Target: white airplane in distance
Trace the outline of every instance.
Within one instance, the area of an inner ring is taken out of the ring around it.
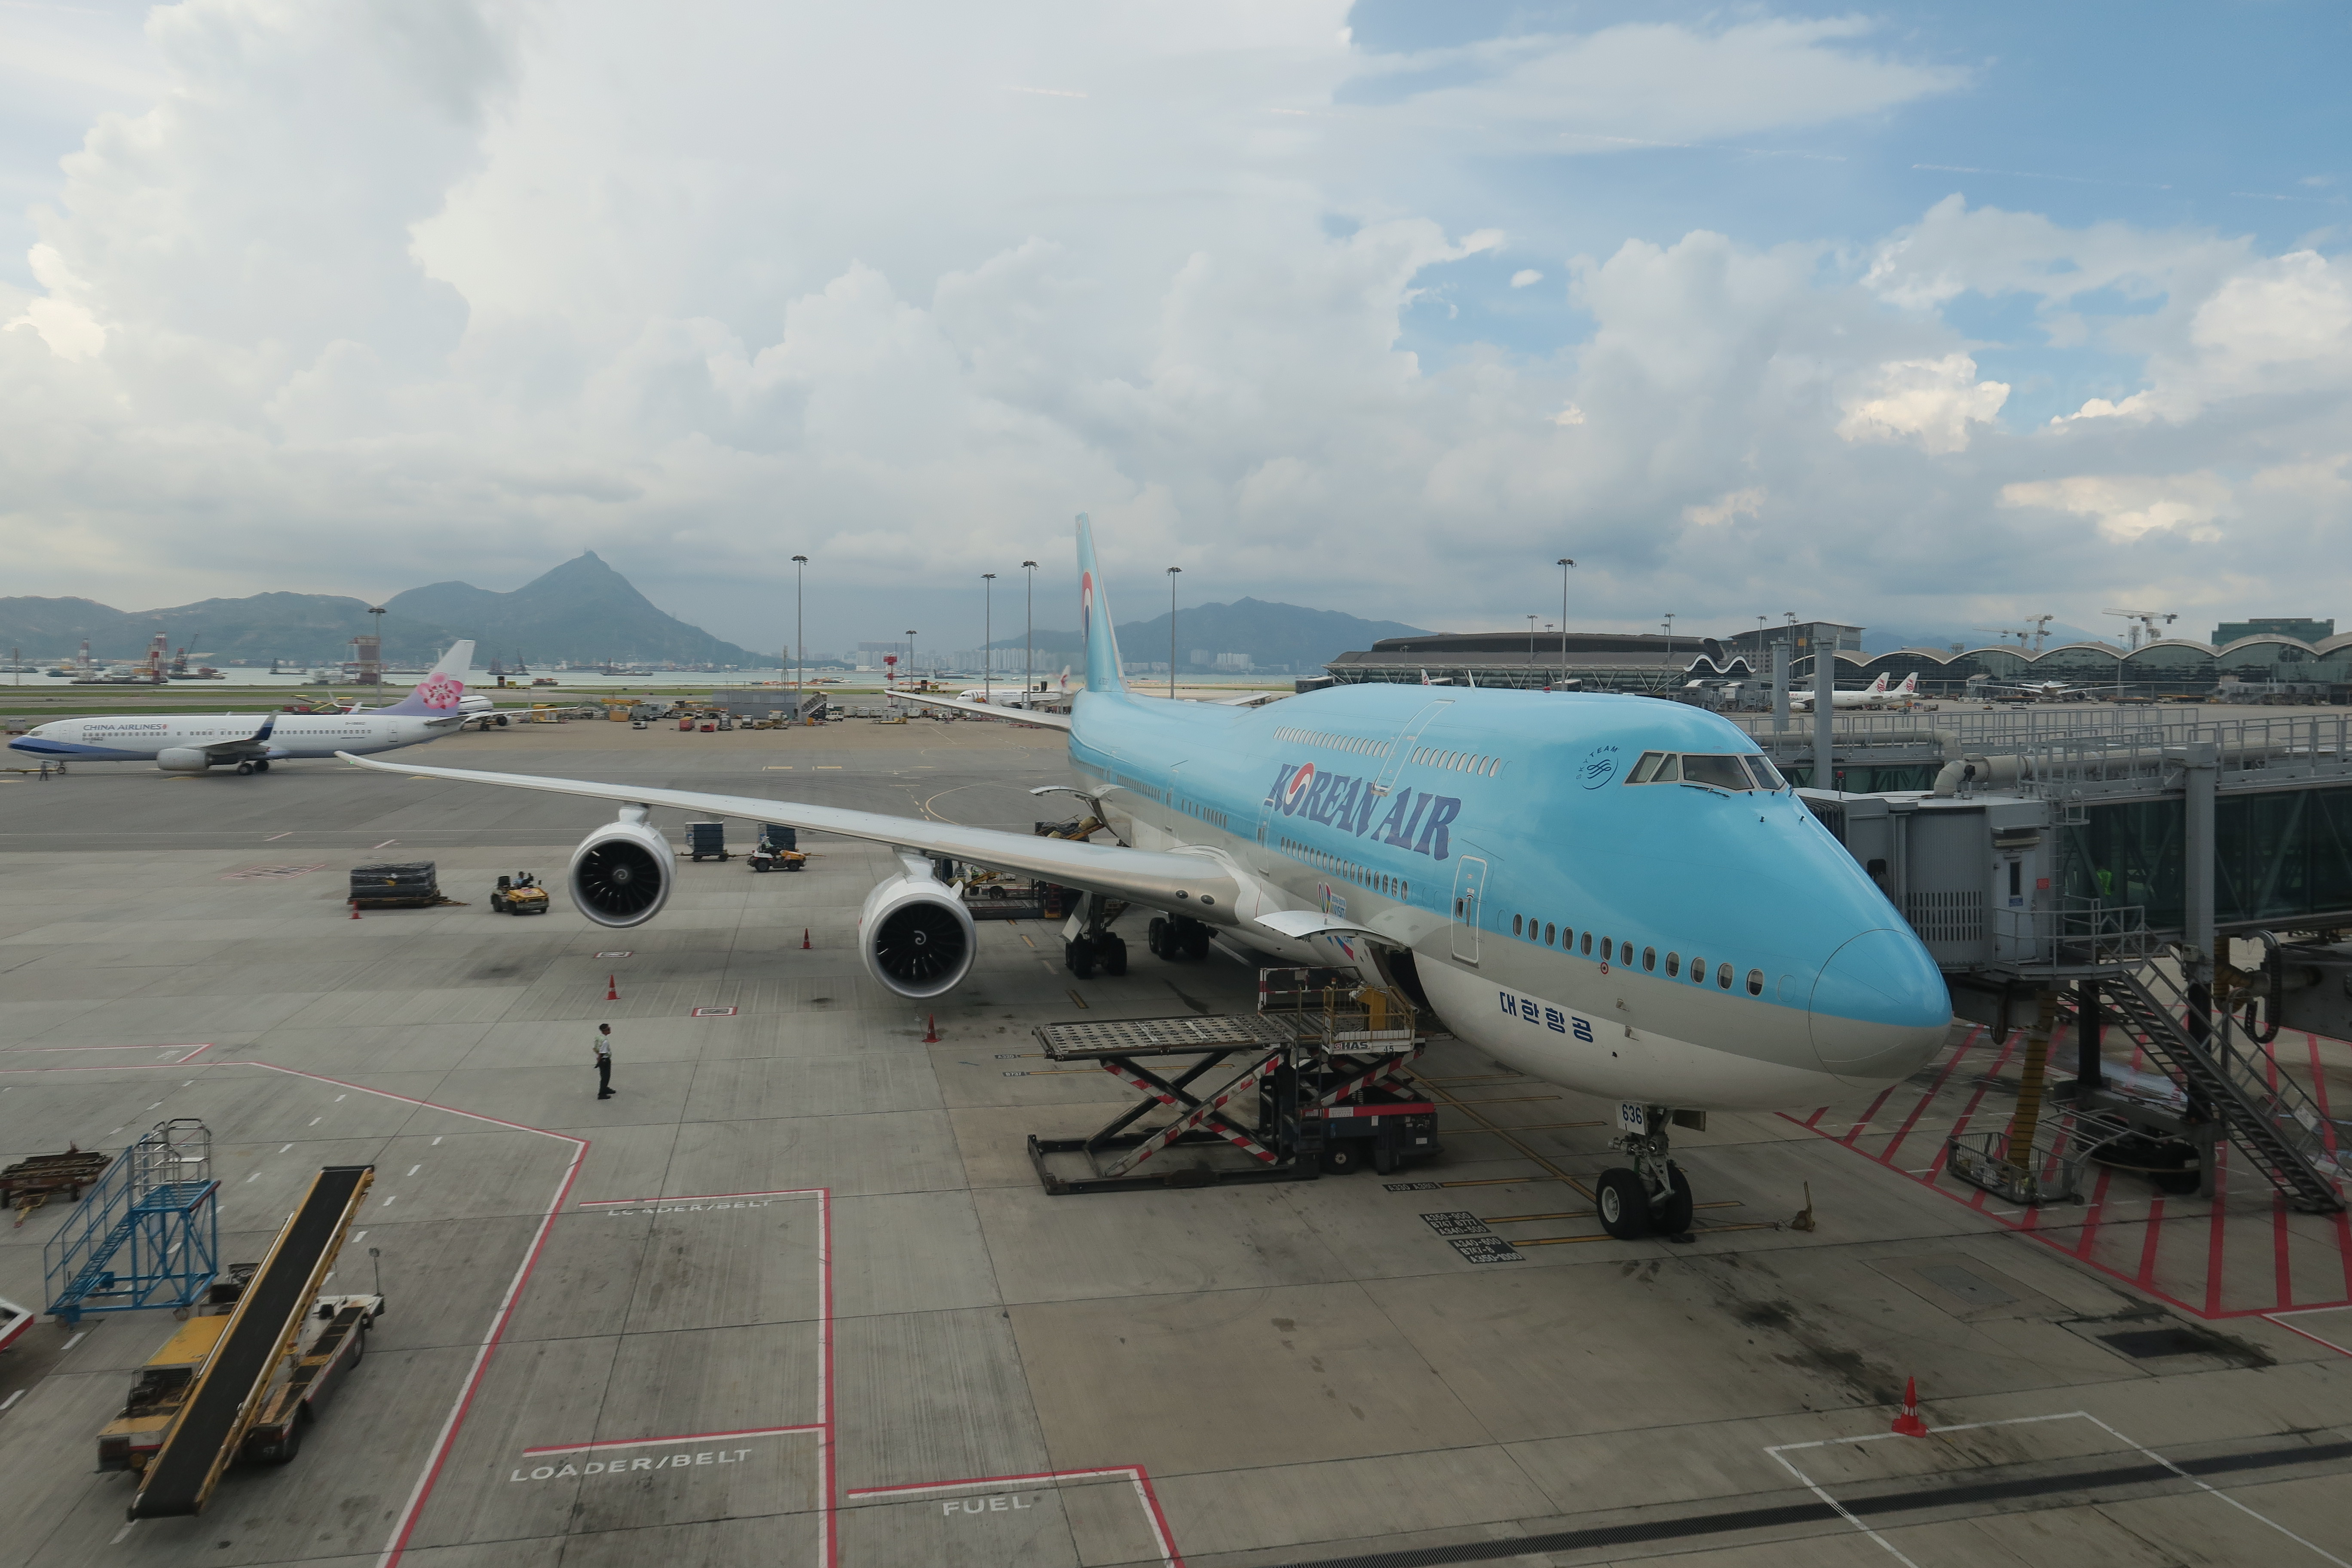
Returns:
[[[403,701],[380,710],[350,712],[90,717],[54,721],[8,742],[11,750],[54,762],[151,761],[166,773],[202,773],[215,766],[234,765],[239,774],[267,772],[274,761],[383,752],[432,741],[455,731],[470,715],[464,708],[465,679],[476,647],[471,640],[457,641]]]
[[[1832,702],[1834,709],[1873,708],[1916,698],[1917,691],[1917,676],[1915,671],[1900,687],[1889,689],[1889,676],[1883,671],[1869,688],[1857,691],[1832,691]],[[1813,695],[1811,690],[1790,690],[1791,707],[1808,710],[1812,706]]]

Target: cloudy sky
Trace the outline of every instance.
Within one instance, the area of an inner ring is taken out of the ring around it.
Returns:
[[[812,647],[922,629],[934,647],[978,640],[981,572],[999,572],[996,630],[1018,626],[1019,562],[1039,560],[1040,624],[1069,626],[1069,517],[1095,517],[1125,616],[1151,613],[1179,565],[1184,603],[1255,595],[1459,629],[1558,616],[1564,553],[1579,624],[1727,630],[1788,610],[1907,629],[2002,626],[2043,612],[2096,627],[2106,607],[2172,609],[2202,637],[2218,614],[2352,614],[2352,115],[2341,80],[2352,16],[2341,4],[1742,5],[1286,0],[612,4],[605,0],[194,0],[166,5],[0,2],[0,593],[88,595],[128,609],[273,588],[378,595],[454,576],[501,590],[592,547],[676,612],[738,640],[774,646],[796,552],[809,555]]]

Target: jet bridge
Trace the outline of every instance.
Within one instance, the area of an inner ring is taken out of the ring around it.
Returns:
[[[269,1394],[279,1364],[299,1343],[300,1331],[373,1180],[372,1164],[322,1167],[239,1300],[224,1331],[180,1408],[180,1415],[145,1473],[127,1514],[133,1520],[200,1513]]]

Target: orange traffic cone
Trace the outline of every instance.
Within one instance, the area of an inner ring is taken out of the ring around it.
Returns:
[[[804,927],[803,950],[810,950],[812,946],[809,929]]]
[[[355,899],[349,900],[352,919],[356,921],[362,918],[359,910],[357,900]]]
[[[936,1029],[936,1017],[934,1014],[927,1016],[927,1032],[921,1043],[940,1043]]]
[[[605,1001],[617,1001],[616,976],[608,973],[608,988]]]
[[[1928,1434],[1928,1429],[1918,1411],[1915,1377],[1907,1379],[1902,1412],[1892,1425],[1892,1432],[1896,1435],[1925,1438]]]

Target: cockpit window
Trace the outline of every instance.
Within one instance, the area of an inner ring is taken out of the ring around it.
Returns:
[[[1684,782],[1712,786],[1729,791],[1744,792],[1755,787],[1737,756],[1693,754],[1682,758]]]
[[[1736,792],[1760,790],[1778,792],[1789,786],[1769,760],[1760,754],[1682,754],[1660,752],[1644,752],[1625,777],[1628,785],[1687,783]]]

